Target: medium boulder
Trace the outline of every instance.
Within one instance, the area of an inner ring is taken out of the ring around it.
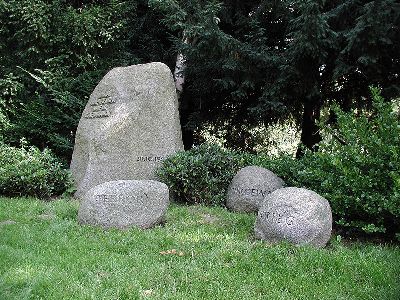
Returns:
[[[77,188],[76,197],[81,198],[91,188],[102,183],[115,180],[135,180],[156,179],[155,171],[164,158],[183,149],[176,91],[171,72],[165,64],[159,63],[146,64],[115,68],[108,72],[93,91],[84,110],[77,129],[73,154],[70,169]]]
[[[330,206],[328,201],[313,191],[301,188],[290,187],[280,189],[273,192],[266,198],[258,213],[255,225],[255,233],[256,237],[271,243],[276,243],[282,241],[287,241],[297,245],[308,244],[318,247],[324,247],[330,238],[332,229],[332,215]]]
[[[264,201],[264,200],[271,192],[284,186],[284,181],[272,172],[264,168],[256,166],[248,166],[241,169],[234,177],[228,189],[226,206],[233,211],[242,212],[257,212],[260,206]]]
[[[144,180],[140,181],[134,180],[118,180],[104,183],[96,186],[89,190],[84,196],[80,204],[78,215],[78,219],[80,223],[85,224],[98,225],[107,228],[113,227],[120,228],[128,228],[134,226],[146,229],[155,226],[163,221],[169,202],[169,191],[167,186],[163,183],[151,180]]]

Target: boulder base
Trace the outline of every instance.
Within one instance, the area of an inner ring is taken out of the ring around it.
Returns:
[[[264,168],[256,166],[248,166],[241,169],[234,177],[228,189],[227,200],[226,206],[233,211],[242,212],[257,212],[260,206],[264,201],[264,200],[271,192],[284,186],[284,181],[272,172]]]
[[[81,224],[85,224],[98,225],[107,228],[113,227],[118,228],[128,228],[134,226],[146,229],[155,226],[163,221],[169,202],[169,191],[167,186],[163,183],[151,180],[144,180],[140,181],[134,180],[118,180],[104,183],[96,186],[89,190],[84,196],[81,202],[78,214],[78,219]]]
[[[265,199],[264,203],[259,210],[255,225],[255,233],[256,237],[271,243],[275,243],[283,241],[287,241],[297,245],[304,244],[309,244],[318,247],[324,247],[329,240],[331,235],[332,225],[332,215],[330,206],[327,200],[316,193],[312,191],[301,188],[290,187],[280,189],[273,192]]]

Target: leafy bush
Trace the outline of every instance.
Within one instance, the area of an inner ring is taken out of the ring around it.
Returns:
[[[225,195],[229,184],[233,177],[240,168],[245,166],[252,160],[253,156],[249,154],[242,154],[238,152],[227,150],[216,145],[204,144],[185,152],[180,152],[164,161],[162,166],[158,171],[158,175],[161,180],[169,186],[171,191],[178,197],[178,199],[187,203],[201,203],[209,205],[223,205],[225,200]]]
[[[59,195],[71,187],[71,182],[69,172],[61,167],[63,166],[48,149],[41,151],[37,148],[33,146],[28,147],[24,142],[21,148],[12,147],[0,142],[0,194],[7,196],[35,196],[41,198],[47,198],[52,196]]]
[[[400,121],[390,102],[384,102],[377,89],[372,89],[373,99],[373,110],[369,113],[345,113],[336,107],[337,123],[335,127],[323,125],[322,129],[331,137],[320,144],[320,150],[316,153],[308,153],[294,165],[295,169],[291,176],[290,184],[298,186],[305,186],[321,194],[330,201],[337,224],[352,229],[360,230],[367,233],[385,233],[392,235],[400,233]]]
[[[218,145],[205,143],[188,151],[183,151],[176,154],[163,161],[162,165],[157,172],[158,177],[169,186],[170,190],[175,194],[180,201],[192,204],[220,205],[224,205],[226,198],[228,187],[235,174],[243,167],[251,165],[264,167],[271,170],[280,176],[287,183],[291,185],[299,184],[300,180],[293,180],[303,168],[302,162],[294,159],[290,155],[282,156],[278,159],[263,155],[258,155],[225,149]]]
[[[293,159],[289,157],[282,157],[278,159],[272,159],[265,157],[259,157],[254,163],[269,169],[284,179],[287,185],[292,186],[304,187],[315,191],[328,199],[331,205],[336,224],[346,232],[374,234],[379,233],[391,238],[395,237],[400,238],[400,121],[390,102],[385,102],[377,89],[372,88],[373,106],[371,112],[353,112],[345,113],[336,107],[337,123],[332,126],[321,124],[321,131],[327,136],[319,145],[319,151],[314,153],[308,152],[300,159]]]

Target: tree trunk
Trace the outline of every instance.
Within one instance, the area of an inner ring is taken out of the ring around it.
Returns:
[[[182,133],[182,137],[184,148],[184,150],[189,150],[193,148],[194,142],[194,131],[192,130],[183,129]]]
[[[183,87],[185,80],[185,76],[184,72],[186,67],[185,61],[186,63],[186,61],[182,53],[179,53],[177,56],[174,73],[174,77],[175,85],[177,93],[179,99],[183,91]],[[185,43],[187,43],[187,40],[185,40]]]
[[[182,137],[184,148],[184,150],[189,150],[193,147],[194,143],[194,133],[193,126],[190,126],[189,122],[190,120],[190,116],[192,115],[193,111],[193,106],[191,102],[191,98],[190,93],[188,94],[187,92],[181,96],[180,107],[179,106],[180,116],[180,120],[182,132]]]
[[[174,78],[176,89],[178,95],[178,99],[179,99],[183,91],[184,87],[185,79],[186,59],[183,53],[178,53],[176,60],[174,72]],[[197,42],[197,38],[189,39],[186,35],[184,32],[183,43],[187,45],[192,45],[196,43]]]
[[[188,150],[192,148],[194,144],[194,130],[187,127],[192,110],[191,106],[188,102],[188,97],[182,96],[184,89],[185,78],[186,60],[183,54],[179,53],[177,56],[175,66],[174,74],[174,78],[177,95],[179,101],[180,107],[180,120],[182,132],[182,138],[184,146],[184,150]],[[186,44],[190,43],[188,38],[184,36],[183,42]]]
[[[301,144],[307,148],[313,151],[317,151],[318,149],[317,145],[321,140],[321,138],[317,124],[320,118],[320,105],[318,99],[307,99],[304,104],[302,123]],[[297,150],[296,157],[298,158],[304,155],[303,149],[300,146]]]

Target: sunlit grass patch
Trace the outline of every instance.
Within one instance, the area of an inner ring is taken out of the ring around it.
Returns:
[[[78,203],[67,199],[51,202],[41,202],[35,199],[16,199],[0,198],[0,220],[14,220],[12,224],[0,225],[0,299],[225,299],[399,299],[400,291],[400,249],[395,246],[364,244],[359,243],[345,246],[342,242],[335,241],[323,250],[306,247],[296,247],[286,244],[272,246],[254,239],[252,231],[255,215],[238,214],[229,212],[222,208],[210,208],[202,206],[189,206],[171,205],[168,211],[166,224],[146,231],[134,228],[122,231],[114,229],[106,230],[91,226],[81,226],[76,222]]]

